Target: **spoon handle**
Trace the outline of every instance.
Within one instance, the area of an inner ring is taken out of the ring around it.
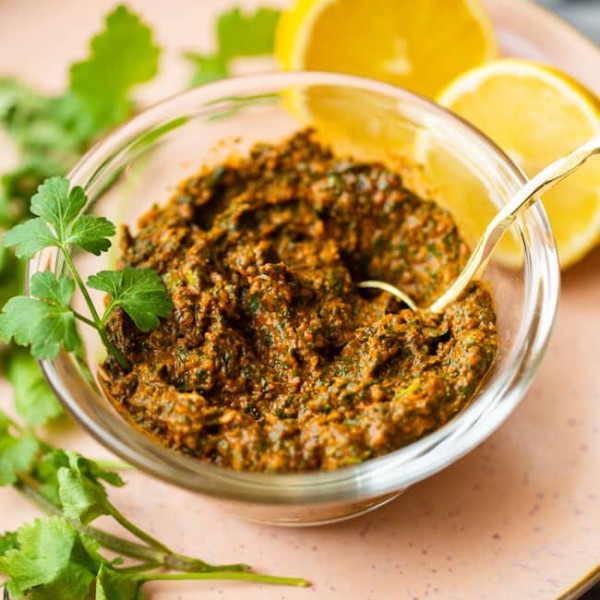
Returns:
[[[600,153],[600,135],[597,135],[570,153],[551,163],[525,184],[497,214],[487,227],[472,253],[468,262],[453,284],[429,307],[429,311],[438,313],[443,311],[447,305],[454,301],[462,292],[472,279],[482,272],[506,229],[512,224],[520,213],[528,208],[546,191],[578,169],[582,165],[592,156]]]

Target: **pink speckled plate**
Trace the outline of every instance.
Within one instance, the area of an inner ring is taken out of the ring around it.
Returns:
[[[565,275],[561,305],[552,342],[530,393],[503,427],[478,449],[443,472],[419,484],[391,504],[367,516],[342,524],[317,529],[284,530],[240,522],[222,511],[215,503],[156,481],[140,473],[127,473],[129,485],[113,495],[119,508],[173,547],[213,562],[243,561],[273,573],[306,576],[315,584],[310,590],[278,588],[235,583],[189,583],[156,585],[151,596],[157,600],[195,599],[262,600],[291,599],[395,600],[400,598],[489,599],[519,598],[546,599],[571,596],[586,585],[582,580],[600,564],[600,372],[598,360],[600,353],[600,253],[598,249]],[[63,84],[68,63],[84,54],[85,41],[97,30],[102,16],[116,3],[111,0],[23,0],[0,2],[0,73],[12,73],[51,90]],[[599,49],[551,14],[523,0],[487,0],[505,54],[530,56],[563,68],[600,94],[600,54]],[[144,100],[153,100],[182,88],[188,73],[178,54],[184,49],[211,50],[213,16],[232,4],[215,0],[131,0],[127,3],[155,26],[160,42],[167,48],[161,78],[144,92]],[[0,491],[0,529],[12,529],[37,513],[12,490]],[[79,430],[59,434],[61,443],[96,456],[106,453]],[[0,381],[0,402],[3,408],[10,406],[10,389]],[[0,169],[11,161],[10,153],[0,153]],[[253,8],[262,2],[247,0],[240,3]]]

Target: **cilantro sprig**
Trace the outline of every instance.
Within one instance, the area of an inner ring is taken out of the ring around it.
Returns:
[[[12,171],[3,174],[0,180],[0,226],[10,226],[27,215],[29,199],[43,180],[54,175],[63,175],[98,137],[130,116],[135,108],[132,95],[138,86],[153,79],[158,71],[161,49],[156,45],[151,28],[125,6],[119,6],[107,15],[104,28],[91,40],[89,55],[70,67],[68,88],[62,94],[50,96],[39,93],[22,82],[10,77],[0,78],[0,125],[14,143],[21,156],[20,164]]]
[[[0,485],[12,485],[50,516],[23,525],[18,531],[0,535],[0,573],[7,575],[6,589],[12,598],[17,599],[26,596],[32,600],[86,600],[95,589],[95,600],[141,600],[143,596],[141,589],[146,582],[161,580],[239,580],[282,585],[307,586],[308,582],[303,579],[271,576],[254,572],[246,564],[212,565],[198,558],[177,553],[132,522],[110,501],[106,485],[119,487],[125,484],[118,474],[74,452],[55,448],[26,431],[0,411]],[[100,516],[110,517],[138,541],[126,539],[95,528],[91,524]],[[104,548],[117,556],[110,559],[101,553]]]
[[[14,168],[0,175],[0,237],[9,228],[29,217],[30,199],[40,184],[47,178],[66,173],[89,146],[109,129],[130,116],[136,107],[133,95],[140,85],[152,79],[158,71],[161,50],[156,44],[152,30],[139,16],[125,6],[118,6],[107,15],[104,26],[91,41],[88,55],[72,66],[69,72],[67,89],[56,95],[47,95],[10,76],[0,77],[0,126],[17,151],[20,160]],[[17,410],[30,426],[38,426],[64,413],[32,357],[13,346],[5,347],[0,346],[3,373],[13,385]],[[17,259],[12,251],[0,245],[0,308],[15,294],[21,294],[24,275],[24,261]]]
[[[94,127],[101,130],[119,123],[131,114],[132,108],[131,92],[137,85],[145,83],[154,78],[157,73],[161,49],[154,42],[152,30],[134,13],[121,4],[107,16],[105,29],[90,41],[90,56],[85,60],[72,65],[70,71],[70,92],[81,101],[91,118]]]
[[[260,7],[254,13],[244,14],[239,7],[234,7],[218,16],[216,24],[216,51],[208,54],[203,54],[195,52],[188,52],[184,55],[195,66],[190,85],[197,85],[228,77],[231,73],[231,67],[234,60],[240,58],[270,55],[273,51],[276,26],[280,16],[280,11],[267,7]]]
[[[76,319],[96,329],[107,350],[123,368],[130,369],[129,361],[109,338],[106,331],[107,321],[115,307],[120,306],[142,331],[150,331],[158,326],[160,317],[167,317],[174,308],[160,277],[153,270],[128,267],[121,271],[101,271],[84,282],[73,260],[72,251],[75,247],[98,256],[112,246],[110,239],[117,232],[114,224],[104,217],[83,213],[88,198],[81,187],[70,188],[69,181],[62,177],[52,177],[42,184],[31,201],[31,211],[36,217],[14,227],[4,234],[2,245],[13,248],[19,259],[29,259],[36,253],[47,248],[58,248],[66,266],[66,272],[59,275],[49,272],[38,272],[31,278],[30,296],[16,296],[7,301],[0,314],[0,339],[8,343],[12,338],[18,345],[31,347],[31,354],[38,359],[50,359],[56,357],[62,347],[72,353],[79,345]],[[101,316],[97,310],[87,287],[107,292],[110,299]],[[83,315],[72,308],[71,303],[76,287],[81,291],[90,315]]]

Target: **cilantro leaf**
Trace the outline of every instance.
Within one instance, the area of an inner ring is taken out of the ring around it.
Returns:
[[[80,344],[75,322],[75,318],[69,304],[74,291],[73,281],[65,275],[58,278],[51,272],[35,273],[31,283],[32,294],[37,295],[37,298],[18,296],[11,298],[5,305],[0,315],[0,339],[8,343],[13,337],[16,343],[23,346],[31,346],[31,351],[34,357],[40,359],[54,358],[59,352],[61,345],[68,351],[73,351]]]
[[[29,258],[42,249],[53,246],[64,248],[69,245],[78,246],[96,255],[107,250],[111,244],[109,238],[116,233],[115,225],[103,217],[80,214],[87,201],[85,193],[79,185],[69,190],[69,183],[67,179],[58,176],[49,178],[41,184],[31,201],[31,212],[39,217],[18,225],[4,234],[3,242],[4,246],[14,246],[18,258]]]
[[[23,525],[17,532],[18,548],[9,549],[0,559],[0,571],[9,577],[8,590],[14,597],[19,598],[26,594],[32,600],[46,600],[50,598],[58,600],[85,600],[95,576],[99,569],[101,559],[95,550],[96,546],[88,540],[84,544],[79,533],[62,517],[53,517],[46,519],[38,519],[31,523]]]
[[[42,455],[33,467],[33,474],[40,483],[39,493],[49,502],[60,508],[61,504],[60,502],[58,478],[58,470],[63,467],[68,466],[68,459],[65,455],[64,451],[60,449],[55,449]]]
[[[22,162],[12,170],[4,172],[0,177],[0,225],[8,227],[14,225],[28,214],[30,198],[45,178],[61,173],[65,169],[53,159],[49,157],[36,154],[29,154],[23,158]]]
[[[41,218],[34,218],[14,227],[4,234],[2,244],[7,247],[15,246],[15,255],[19,258],[28,259],[41,250],[50,247],[59,246],[59,242],[54,234],[47,225]]]
[[[67,236],[67,232],[82,210],[86,202],[85,194],[80,187],[76,187],[69,191],[70,184],[66,178],[58,176],[45,180],[31,200],[31,212],[40,217],[46,222],[53,227],[59,240],[63,241]]]
[[[96,462],[85,457],[75,452],[69,451],[62,451],[67,458],[69,467],[75,470],[82,476],[87,478],[98,484],[101,480],[115,487],[122,487],[124,482],[119,474],[113,471],[106,470]]]
[[[135,574],[120,573],[103,564],[99,570],[96,582],[96,593],[95,600],[143,600],[144,596],[140,589],[143,581]]]
[[[154,42],[151,29],[134,13],[130,11],[124,6],[120,6],[107,16],[104,30],[92,39],[90,46],[90,55],[86,60],[73,64],[70,70],[70,88],[73,94],[82,100],[93,116],[95,124],[100,127],[108,127],[120,122],[129,115],[131,109],[129,95],[132,88],[153,78],[157,74],[160,49]]]
[[[69,277],[65,275],[58,278],[52,272],[40,272],[35,274],[31,281],[31,294],[35,297],[44,300],[53,305],[67,309],[68,308],[75,289],[73,280]]]
[[[96,463],[74,452],[61,449],[54,449],[43,456],[34,466],[34,473],[36,478],[41,484],[40,491],[47,500],[56,506],[61,506],[58,472],[63,468],[72,469],[80,476],[100,485],[102,481],[116,487],[124,486],[124,482],[118,473],[106,470]]]
[[[95,289],[107,292],[112,297],[109,307],[119,305],[129,315],[140,330],[146,332],[156,328],[159,323],[158,317],[167,317],[173,309],[173,305],[167,293],[165,286],[158,274],[154,270],[129,267],[125,267],[122,271],[102,271],[88,278],[87,285]]]
[[[212,54],[203,54],[188,52],[184,56],[194,64],[194,70],[190,85],[197,85],[228,77],[230,73],[231,62],[237,58],[268,55],[273,53],[275,30],[281,12],[272,8],[263,7],[258,9],[252,14],[243,14],[239,7],[235,7],[219,15],[216,26],[217,34],[217,51]]]
[[[24,154],[52,159],[60,164],[66,161],[74,161],[82,149],[82,144],[89,140],[96,132],[91,130],[91,121],[80,101],[71,94],[55,97],[41,95],[22,83],[12,78],[0,78],[0,122],[9,136]]]
[[[60,449],[55,449],[46,453],[35,463],[33,471],[34,476],[41,483],[39,491],[43,497],[51,503],[60,508],[61,504],[59,491],[58,472],[60,469],[69,466],[69,459],[67,455],[67,451]]]
[[[205,55],[189,52],[184,56],[192,62],[195,68],[190,85],[194,86],[225,78],[229,76],[229,71],[227,61],[219,54]]]
[[[18,541],[16,532],[4,532],[0,537],[0,556],[2,556],[9,550],[18,547]]]
[[[74,452],[64,451],[63,456],[68,460],[68,466],[59,467],[57,474],[59,496],[63,512],[66,517],[79,520],[86,525],[100,516],[111,513],[111,505],[107,493],[100,480],[119,486],[123,485],[121,478],[117,474],[105,470],[95,463]]]
[[[239,7],[235,7],[219,16],[217,23],[217,35],[219,54],[227,61],[234,58],[272,54],[274,45],[275,29],[280,16],[280,11],[265,7],[259,8],[254,14],[246,15],[242,13]]]
[[[108,238],[114,236],[116,232],[115,225],[106,218],[93,215],[81,215],[74,223],[69,233],[69,237],[64,241],[68,244],[76,245],[89,252],[97,256],[106,251],[110,248],[111,242]]]
[[[6,254],[3,254],[2,266],[0,269],[0,307],[4,305],[10,298],[23,292],[23,283],[25,276],[26,265],[24,261],[17,259],[12,252],[5,248]]]
[[[6,125],[10,124],[14,117],[14,112],[20,107],[28,107],[31,103],[32,97],[36,96],[29,88],[19,81],[11,77],[0,78],[0,122]]]
[[[28,145],[29,137],[29,127],[47,108],[47,99],[16,79],[8,77],[0,78],[0,122],[8,134],[17,144],[22,149]]]
[[[64,256],[67,265],[80,288],[90,312],[91,319],[72,311],[69,303],[74,291],[74,281],[66,276],[57,277],[50,273],[37,273],[32,279],[31,293],[33,297],[17,296],[10,299],[4,306],[0,315],[0,339],[9,342],[13,337],[17,344],[31,346],[32,355],[38,359],[55,358],[62,344],[67,351],[74,351],[79,341],[75,324],[75,317],[97,329],[107,349],[124,369],[130,368],[128,360],[108,337],[104,329],[107,317],[116,306],[121,306],[141,330],[149,331],[159,325],[158,317],[167,316],[173,307],[161,278],[152,270],[127,267],[121,272],[103,271],[89,278],[87,286],[111,293],[112,299],[101,320],[69,254],[69,247],[74,245],[97,255],[111,247],[110,237],[116,233],[115,225],[103,217],[81,214],[88,200],[84,191],[81,187],[70,188],[70,183],[64,177],[52,177],[39,186],[38,192],[31,201],[31,212],[39,217],[17,226],[4,234],[3,245],[15,247],[16,256],[27,258],[46,247],[56,246]]]
[[[24,434],[18,437],[14,437],[10,432],[10,425],[6,416],[0,412],[0,486],[9,485],[16,481],[18,472],[30,470],[33,464],[39,448],[39,443],[33,435],[29,434]]]
[[[61,246],[76,245],[96,255],[109,249],[111,243],[108,238],[116,234],[115,225],[105,218],[92,215],[81,215],[82,210],[86,204],[87,198],[82,188],[78,186],[74,187],[69,191],[69,181],[63,177],[52,177],[43,183],[31,200],[31,212],[40,217],[54,228]]]
[[[75,469],[63,467],[58,470],[59,494],[63,512],[67,518],[76,519],[87,525],[100,516],[110,514],[108,499],[105,489],[99,484],[90,479],[85,477]]]
[[[13,387],[15,406],[18,412],[29,426],[33,427],[43,425],[49,421],[63,415],[64,413],[62,406],[47,383],[36,362],[29,354],[15,349],[6,358],[5,368],[7,377]]]
[[[0,486],[10,485],[16,481],[18,472],[30,469],[39,447],[37,440],[31,434],[26,434],[19,438],[15,438],[5,435],[0,439]]]

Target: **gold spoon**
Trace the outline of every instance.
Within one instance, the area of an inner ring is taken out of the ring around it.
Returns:
[[[600,153],[600,135],[597,135],[568,154],[551,163],[525,184],[503,207],[488,225],[484,233],[475,247],[465,267],[448,289],[428,308],[420,309],[409,296],[394,286],[384,282],[371,280],[360,282],[357,287],[366,288],[374,288],[386,291],[403,301],[413,310],[424,310],[435,313],[440,313],[462,293],[468,284],[484,270],[493,252],[505,231],[515,220],[520,213],[528,208],[545,192],[575,171],[594,155]]]

